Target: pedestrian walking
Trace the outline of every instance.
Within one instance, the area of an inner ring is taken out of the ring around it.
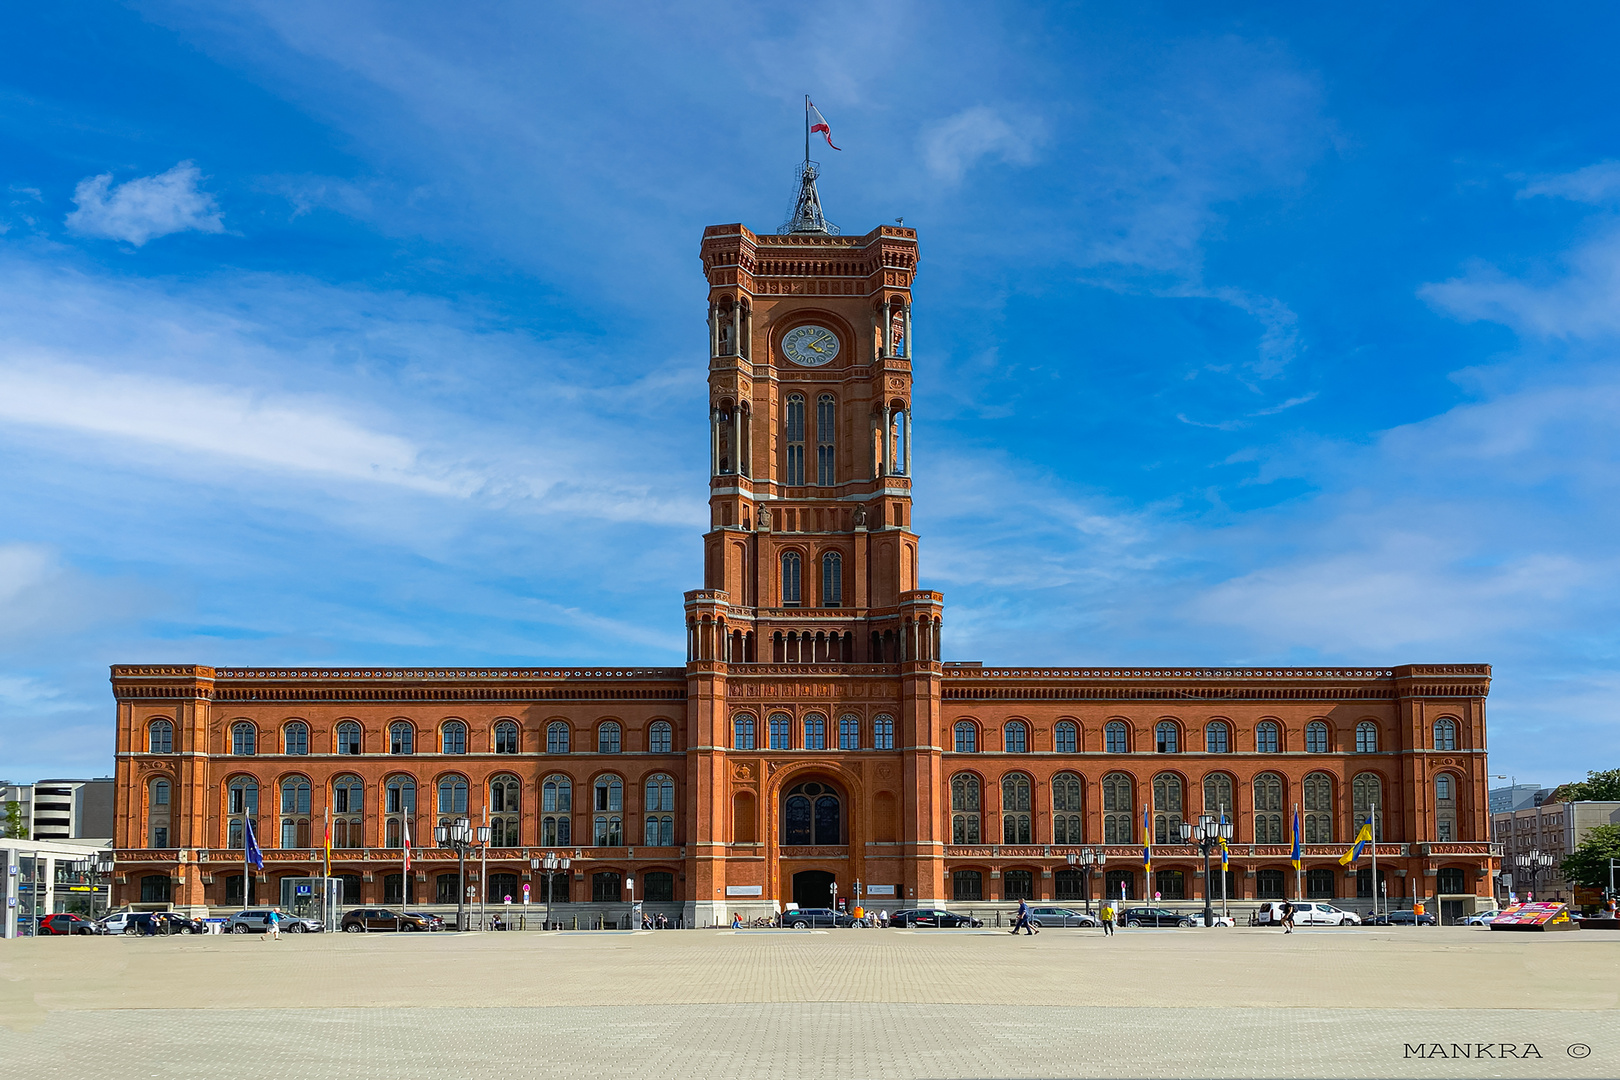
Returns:
[[[878,916],[878,923],[881,928],[887,928],[889,924],[889,916],[886,909],[880,909]]]
[[[1029,919],[1029,912],[1027,901],[1020,899],[1015,922],[1009,933],[1016,935],[1021,927],[1027,935],[1032,936],[1040,931],[1031,927]]]
[[[280,914],[278,909],[271,909],[266,916],[266,939],[272,938],[279,940],[281,935],[280,932]]]
[[[1105,902],[1099,912],[1105,936],[1112,936],[1115,930],[1115,910],[1110,902]]]
[[[1284,901],[1281,910],[1281,923],[1284,928],[1285,934],[1293,932],[1295,910],[1291,902]]]

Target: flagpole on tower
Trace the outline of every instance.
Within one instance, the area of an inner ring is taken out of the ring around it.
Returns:
[[[807,93],[805,96],[805,113],[804,117],[805,137],[805,161],[807,168],[810,160],[810,116],[811,102]]]

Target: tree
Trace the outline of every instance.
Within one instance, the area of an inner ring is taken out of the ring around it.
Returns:
[[[27,824],[23,820],[21,804],[16,801],[7,801],[5,805],[4,826],[4,837],[14,839],[29,839]]]
[[[1601,771],[1589,771],[1586,781],[1572,782],[1559,786],[1547,800],[1563,802],[1580,801],[1620,801],[1620,768]]]
[[[1560,870],[1567,881],[1591,887],[1607,889],[1609,884],[1609,859],[1620,858],[1620,825],[1603,825],[1592,828],[1577,846],[1574,852],[1563,860]],[[1620,886],[1620,874],[1616,883]]]

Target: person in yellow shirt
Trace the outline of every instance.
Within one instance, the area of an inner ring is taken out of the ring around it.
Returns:
[[[1114,933],[1115,911],[1110,901],[1105,901],[1099,912],[1102,921],[1102,925],[1106,936],[1110,936]]]

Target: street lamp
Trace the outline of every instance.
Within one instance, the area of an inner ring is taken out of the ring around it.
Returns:
[[[1070,867],[1080,866],[1084,872],[1084,900],[1087,913],[1091,913],[1090,879],[1094,863],[1100,868],[1105,862],[1106,856],[1102,849],[1083,848],[1080,852],[1070,852],[1065,856]]]
[[[631,930],[640,930],[640,921],[637,915],[638,909],[634,899],[634,890],[635,882],[633,873],[627,873],[625,880],[630,910],[629,918]]]
[[[1505,854],[1508,848],[1515,842],[1516,832],[1516,776],[1509,774],[1493,774],[1492,778],[1510,780],[1510,786],[1507,800],[1510,819],[1506,842],[1503,844],[1504,856],[1504,865],[1507,860]],[[1503,893],[1503,903],[1507,903],[1508,891],[1504,886]]]
[[[1533,899],[1537,878],[1552,867],[1556,860],[1552,854],[1538,849],[1520,854],[1516,859],[1516,865],[1519,873],[1527,874],[1530,878],[1531,884],[1527,893],[1529,898]],[[1514,885],[1519,885],[1518,877],[1516,872]]]
[[[457,931],[466,931],[465,916],[466,889],[465,882],[465,863],[467,852],[489,841],[490,826],[480,826],[475,831],[467,817],[463,816],[448,824],[437,825],[434,830],[435,844],[441,848],[448,846],[456,851],[458,859]]]
[[[1214,917],[1209,880],[1211,854],[1218,849],[1221,841],[1232,839],[1234,826],[1229,822],[1218,822],[1214,815],[1207,812],[1201,814],[1197,824],[1181,821],[1180,828],[1182,841],[1193,843],[1200,849],[1204,864],[1204,926],[1213,926]]]
[[[545,922],[542,928],[549,929],[549,910],[553,900],[553,885],[555,873],[559,871],[567,872],[571,865],[571,859],[564,857],[559,857],[555,852],[547,852],[542,859],[531,859],[531,869],[544,867],[546,875],[546,881]]]

